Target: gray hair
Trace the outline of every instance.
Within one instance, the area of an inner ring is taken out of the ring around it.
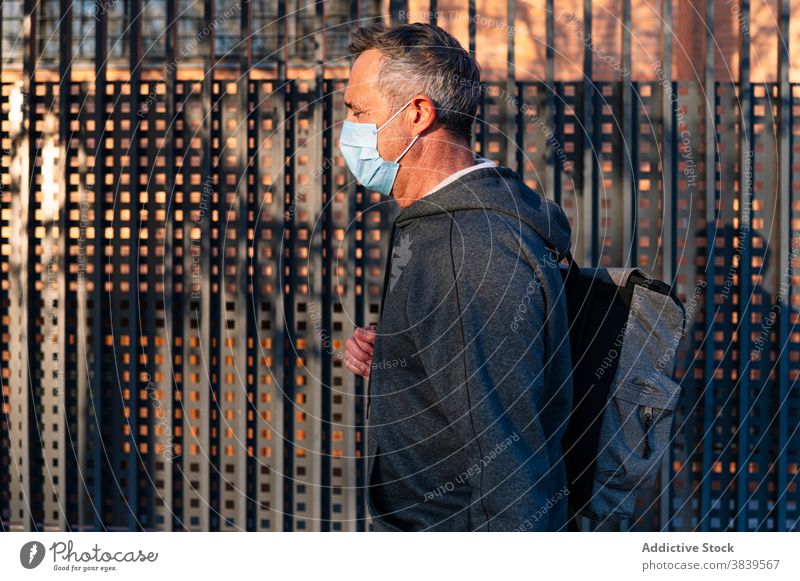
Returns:
[[[353,33],[348,49],[351,55],[356,57],[366,50],[379,49],[385,60],[378,78],[378,89],[394,108],[398,109],[416,94],[422,93],[431,99],[436,109],[436,118],[442,126],[457,136],[471,140],[473,123],[480,98],[480,69],[477,63],[452,35],[438,26],[420,23],[398,25],[390,27],[382,23],[376,23],[359,29]]]

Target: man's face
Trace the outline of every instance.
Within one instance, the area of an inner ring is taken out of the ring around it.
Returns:
[[[362,53],[353,64],[344,97],[348,120],[357,123],[374,123],[379,128],[396,112],[378,91],[378,75],[382,62],[382,56],[379,50],[372,49]],[[394,161],[402,153],[412,136],[405,126],[404,111],[378,132],[378,150],[383,160]]]

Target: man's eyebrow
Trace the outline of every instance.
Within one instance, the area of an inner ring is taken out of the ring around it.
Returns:
[[[344,105],[349,109],[360,109],[358,106],[353,104],[352,101],[350,101],[347,99],[344,100]]]

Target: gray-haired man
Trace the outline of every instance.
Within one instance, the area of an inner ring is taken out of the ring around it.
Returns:
[[[355,59],[345,95],[348,114],[339,144],[349,168],[365,187],[394,197],[401,209],[393,228],[378,329],[360,329],[347,341],[346,366],[369,380],[368,454],[368,503],[375,530],[558,530],[566,526],[565,473],[560,445],[572,401],[566,303],[557,263],[570,247],[570,227],[562,209],[527,187],[515,172],[475,157],[471,149],[472,127],[481,91],[479,67],[458,42],[441,28],[423,23],[390,27],[378,23],[355,32],[349,48]]]

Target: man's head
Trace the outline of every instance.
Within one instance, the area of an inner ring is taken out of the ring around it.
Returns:
[[[436,122],[453,135],[469,143],[480,96],[480,70],[478,65],[451,34],[438,26],[418,23],[389,27],[381,22],[357,30],[353,35],[348,49],[356,59],[350,84],[356,84],[362,71],[360,65],[371,64],[368,76],[388,107],[394,112],[417,94],[426,95],[435,106]],[[360,63],[362,55],[367,57]]]
[[[376,124],[380,130],[377,146],[381,158],[394,162],[412,142],[415,137],[420,138],[403,159],[403,171],[399,173],[394,189],[404,190],[416,168],[419,172],[439,169],[446,173],[447,164],[462,162],[466,155],[470,155],[472,128],[480,97],[480,70],[477,64],[452,35],[437,26],[418,23],[389,27],[380,22],[360,29],[353,34],[349,49],[355,60],[344,97],[348,112],[347,118],[350,122]],[[439,168],[424,168],[433,158],[445,161]]]

